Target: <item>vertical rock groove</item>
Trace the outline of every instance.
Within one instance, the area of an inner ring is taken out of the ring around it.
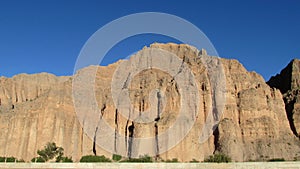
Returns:
[[[99,121],[95,129],[95,131],[93,141],[93,152],[95,156],[97,155],[96,146],[96,142],[98,127],[100,122],[103,116],[104,112],[106,108],[106,104],[104,103],[102,106],[100,114]]]
[[[130,114],[129,112],[129,117],[128,117],[126,122],[125,131],[124,130],[125,134],[124,132],[125,136],[125,146],[128,151],[128,127],[130,118]]]
[[[156,161],[159,157],[159,151],[158,136],[158,126],[156,121],[154,125],[155,129],[155,146],[156,144],[155,149],[156,157],[155,155]]]
[[[290,128],[295,136],[299,137],[299,136],[296,129],[294,122],[293,115],[294,105],[296,102],[295,97],[294,99],[288,102],[287,99],[284,99],[285,103],[285,108],[287,117],[289,122]]]
[[[215,145],[214,153],[218,150],[220,145],[219,144],[219,128],[216,126],[214,126],[214,133],[213,131],[214,139],[214,147]]]
[[[96,137],[98,129],[98,125],[95,130],[93,141],[93,152],[95,156],[97,155],[96,148]]]
[[[131,158],[132,154],[132,149],[133,141],[134,137],[133,139],[134,135],[134,124],[132,121],[132,123],[128,128],[129,132],[128,147],[128,157]]]
[[[156,161],[159,157],[159,149],[158,134],[158,126],[157,124],[160,119],[161,109],[161,105],[162,103],[161,98],[161,94],[159,90],[157,93],[157,117],[156,116],[154,125],[155,131],[155,147]]]
[[[85,143],[83,143],[84,129],[83,127],[84,125],[81,127],[81,134],[80,132],[81,136],[81,140],[80,147],[81,148],[80,155],[83,155],[83,144]]]
[[[141,116],[142,110],[142,103],[143,102],[139,101],[139,116]]]
[[[146,100],[142,99],[142,109],[141,109],[144,113],[145,109],[145,101]]]
[[[106,104],[104,103],[101,109],[101,113],[100,118],[101,119],[103,115],[106,108]]]
[[[128,135],[128,129],[129,119],[127,119],[124,133],[125,137],[125,146],[127,150],[128,148],[128,143],[127,145]]]
[[[114,144],[114,152],[117,153],[117,142],[118,128],[118,109],[116,109],[115,112],[115,129]]]

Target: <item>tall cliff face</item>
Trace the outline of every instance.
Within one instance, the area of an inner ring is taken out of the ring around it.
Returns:
[[[71,95],[71,77],[57,77],[53,75],[45,73],[32,75],[22,74],[15,76],[11,79],[2,77],[0,81],[0,97],[1,101],[0,112],[0,121],[1,119],[0,130],[1,134],[0,143],[2,147],[0,150],[1,156],[14,156],[28,160],[36,156],[36,151],[42,148],[48,141],[53,141],[63,146],[67,154],[71,154],[76,159],[80,157],[82,149],[82,131],[75,115]]]
[[[199,99],[188,98],[188,103],[197,107],[198,113],[195,117],[191,114],[185,114],[193,117],[194,125],[180,143],[166,152],[161,151],[163,147],[170,143],[174,137],[180,136],[181,129],[179,125],[176,133],[163,142],[155,140],[149,145],[142,145],[137,142],[138,138],[156,138],[174,124],[180,113],[181,101],[184,96],[177,83],[168,73],[157,69],[148,69],[135,75],[128,86],[129,96],[134,109],[138,112],[143,112],[150,109],[154,105],[156,109],[155,119],[147,123],[139,123],[130,119],[122,110],[116,107],[111,91],[111,85],[114,73],[124,61],[120,61],[106,67],[92,66],[82,69],[73,77],[58,77],[45,73],[33,75],[20,74],[12,78],[0,78],[0,147],[0,156],[13,156],[29,160],[36,155],[36,150],[42,148],[47,142],[52,141],[63,147],[67,156],[71,156],[78,161],[81,156],[90,154],[105,155],[110,157],[112,152],[108,152],[95,143],[101,141],[101,126],[95,126],[89,129],[95,133],[89,137],[83,131],[88,123],[81,125],[82,121],[77,118],[72,98],[72,80],[81,74],[93,76],[92,72],[96,70],[95,89],[95,95],[99,111],[94,119],[103,118],[112,129],[123,137],[112,137],[110,143],[114,148],[114,153],[124,153],[128,156],[133,156],[143,150],[156,155],[156,159],[169,159],[176,158],[182,161],[190,161],[194,159],[201,161],[206,157],[216,152],[222,152],[227,154],[237,161],[260,160],[274,158],[292,159],[300,155],[299,141],[292,132],[285,110],[285,106],[282,95],[278,89],[271,88],[266,84],[261,76],[253,72],[248,72],[237,60],[218,59],[219,64],[222,64],[226,80],[226,84],[218,84],[214,87],[210,82],[211,78],[206,67],[200,59],[207,53],[204,51],[200,51],[188,45],[166,44],[153,44],[150,48],[163,49],[175,54],[183,61],[192,72]],[[212,107],[214,101],[212,89],[222,85],[226,85],[225,93],[226,101],[223,114],[217,129],[203,144],[199,142],[203,127]],[[148,96],[154,94],[154,101]],[[146,52],[147,47],[139,53]],[[164,104],[163,109],[159,106]],[[121,148],[124,144],[126,149]]]
[[[266,84],[261,76],[254,72],[247,72],[239,62],[231,60],[223,60],[227,77],[227,103],[223,118],[218,128],[219,130],[219,140],[217,145],[217,149],[226,153],[238,160],[244,161],[251,160],[260,160],[272,158],[282,157],[286,159],[291,159],[296,156],[298,156],[299,150],[299,142],[293,135],[289,127],[288,121],[285,113],[284,104],[281,93],[278,89],[272,89]]]
[[[279,89],[283,95],[283,98],[285,103],[285,107],[287,115],[290,125],[290,127],[294,134],[299,137],[300,135],[300,89],[299,91],[300,83],[300,60],[296,59],[294,59],[277,75],[272,77],[271,78],[267,83],[272,87]]]

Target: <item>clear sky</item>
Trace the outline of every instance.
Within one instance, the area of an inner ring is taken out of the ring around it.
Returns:
[[[125,15],[140,12],[161,12],[173,14],[185,19],[194,24],[204,32],[214,45],[218,52],[220,57],[237,59],[250,71],[255,71],[261,74],[267,80],[288,64],[291,59],[300,57],[300,0],[284,0],[280,1],[270,0],[224,1],[178,0],[153,0],[149,1],[139,0],[80,1],[66,0],[25,0],[0,0],[0,75],[9,77],[21,73],[32,73],[47,72],[59,75],[72,75],[76,59],[82,47],[91,35],[100,28],[111,21]],[[149,35],[136,36],[123,41],[112,49],[102,64],[104,65],[125,57],[146,45],[156,42],[163,42],[176,41],[170,38],[161,36]]]

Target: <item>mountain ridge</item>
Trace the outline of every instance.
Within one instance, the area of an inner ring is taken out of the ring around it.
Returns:
[[[175,158],[184,162],[194,159],[201,161],[208,156],[218,152],[227,154],[235,161],[266,160],[274,158],[283,158],[290,160],[300,157],[300,141],[290,125],[293,124],[298,129],[294,119],[300,118],[298,109],[298,105],[292,104],[292,115],[287,114],[288,95],[279,91],[280,86],[275,86],[266,83],[262,76],[255,72],[249,72],[238,61],[220,58],[218,60],[223,66],[226,79],[226,102],[223,115],[216,131],[206,142],[200,144],[198,140],[203,126],[212,106],[212,87],[209,80],[207,69],[199,59],[206,54],[189,45],[165,44],[154,44],[144,50],[154,48],[162,49],[173,53],[182,59],[195,76],[195,80],[201,98],[199,102],[189,101],[199,106],[199,113],[191,130],[185,138],[177,145],[168,151],[157,155],[163,160]],[[36,155],[36,150],[42,148],[47,142],[52,141],[63,147],[67,156],[72,156],[75,161],[79,160],[81,156],[92,154],[103,154],[109,157],[113,154],[95,144],[95,139],[83,132],[83,128],[78,119],[74,108],[72,94],[72,81],[75,76],[57,76],[45,73],[30,75],[21,75],[11,78],[0,78],[0,147],[0,156],[13,156],[29,160]],[[91,66],[81,69],[76,73],[96,72],[95,88],[97,89],[95,94],[99,109],[103,110],[103,117],[110,125],[127,138],[156,137],[154,123],[143,125],[135,123],[134,127],[134,134],[130,136],[128,121],[133,125],[134,122],[117,114],[118,110],[115,106],[110,92],[111,88],[112,76],[120,64],[129,61],[124,60],[107,66]],[[133,93],[130,97],[135,108],[148,109],[150,105],[147,93],[151,94],[150,89],[158,88],[168,96],[163,114],[156,124],[161,134],[175,121],[180,107],[177,103],[183,95],[176,89],[176,83],[169,83],[170,77],[157,70],[148,70],[134,76],[129,90]],[[125,150],[131,154],[138,153],[142,149],[137,142],[133,142],[133,148]],[[116,146],[122,144],[129,144],[129,140],[114,139]],[[149,146],[149,152],[153,152],[157,145],[164,146],[164,144],[153,143],[154,147]],[[296,91],[291,100],[297,100],[299,95]],[[117,118],[119,123],[114,123]]]

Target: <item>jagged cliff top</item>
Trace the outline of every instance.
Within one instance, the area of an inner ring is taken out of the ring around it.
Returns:
[[[300,86],[300,60],[298,59],[293,59],[280,73],[276,75],[271,77],[269,81],[267,83],[272,87],[279,88],[282,93],[286,93],[289,90],[298,89]]]
[[[166,43],[154,43],[150,45],[149,48],[157,48],[164,49],[168,51],[174,52],[176,55],[177,50],[175,49],[179,49],[192,52],[193,54],[194,52],[194,56],[209,55],[205,49],[198,50],[198,49],[193,46],[186,44]],[[21,79],[24,77],[38,78],[42,77],[50,79],[58,77],[62,81],[64,81],[73,76],[58,76],[51,73],[43,72],[39,73],[35,73],[31,74],[23,73],[15,75],[14,76],[10,78],[3,76],[0,77],[0,81],[2,79]],[[108,64],[107,66],[91,65],[82,69],[82,70],[92,68],[90,69],[94,69],[96,67],[101,68],[110,67],[114,67],[124,61],[125,60],[121,59],[113,63]],[[232,63],[237,64],[244,68],[243,66],[238,60],[234,59],[227,59],[219,58],[222,59],[225,61],[228,61],[228,63]],[[144,48],[148,48],[146,45]]]

